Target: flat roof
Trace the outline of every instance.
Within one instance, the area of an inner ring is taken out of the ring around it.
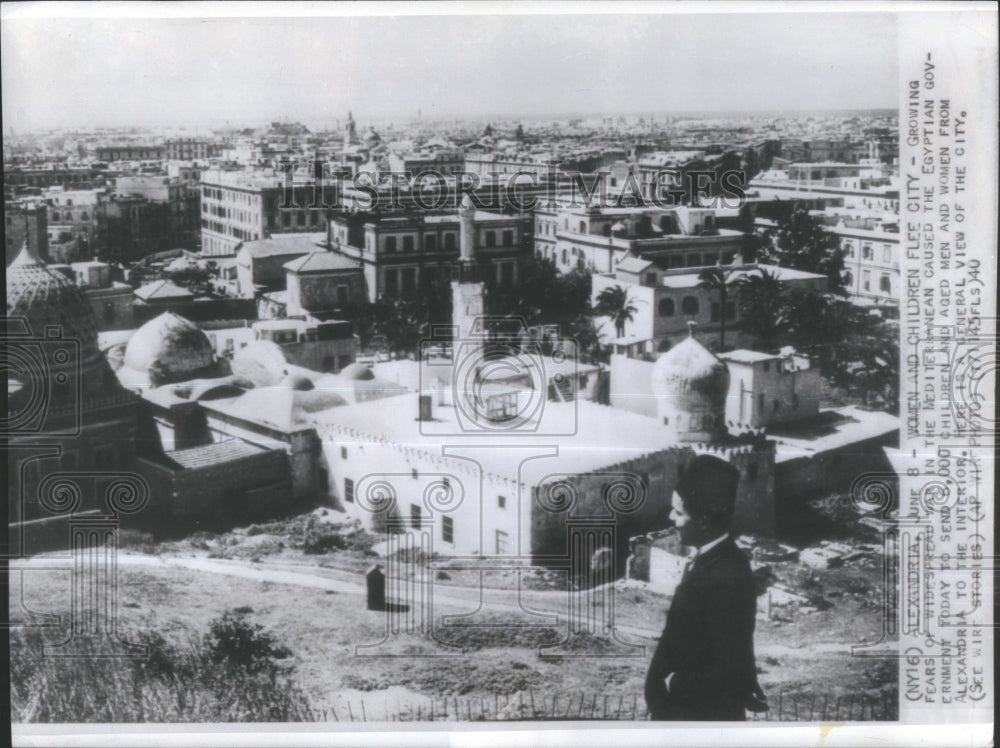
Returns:
[[[310,415],[321,438],[343,444],[352,441],[381,443],[390,448],[413,449],[440,460],[443,447],[449,446],[460,452],[458,445],[480,447],[469,452],[486,472],[506,480],[537,484],[550,474],[584,474],[675,447],[668,430],[658,419],[583,400],[568,402],[543,401],[534,431],[521,433],[514,439],[499,437],[493,432],[480,435],[466,432],[457,440],[455,435],[462,428],[454,407],[433,402],[431,421],[417,421],[419,393],[407,393],[394,398],[390,408],[384,402],[367,402]],[[520,444],[553,448],[553,457],[525,461],[524,450],[513,448]]]
[[[268,238],[248,241],[243,242],[238,252],[246,251],[251,257],[258,258],[291,254],[306,254],[317,251],[319,247],[325,247],[327,237],[325,232],[313,232],[311,233],[300,233],[278,234]]]

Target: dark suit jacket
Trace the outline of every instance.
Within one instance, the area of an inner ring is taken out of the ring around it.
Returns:
[[[675,592],[664,629],[652,659],[645,685],[645,696],[652,720],[691,720],[732,721],[745,719],[745,707],[757,684],[753,639],[756,609],[756,589],[748,559],[729,537],[697,558]],[[673,673],[669,693],[663,681],[669,673]]]

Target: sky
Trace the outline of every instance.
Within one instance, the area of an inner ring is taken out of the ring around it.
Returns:
[[[845,13],[533,15],[271,18],[4,18],[0,30],[4,132],[71,127],[245,123],[276,120],[333,122],[352,110],[358,122],[414,118],[420,109],[425,120],[724,110],[798,110],[895,108],[898,101],[896,23],[891,13]]]

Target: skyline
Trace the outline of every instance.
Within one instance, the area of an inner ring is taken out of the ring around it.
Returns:
[[[771,13],[760,15],[709,14],[448,16],[198,19],[4,18],[2,40],[4,132],[122,126],[168,126],[282,120],[333,122],[352,110],[359,121],[412,120],[420,110],[425,121],[496,117],[501,111],[527,118],[574,113],[638,114],[651,113],[799,111],[842,110],[896,109],[897,101],[896,21],[890,13]]]

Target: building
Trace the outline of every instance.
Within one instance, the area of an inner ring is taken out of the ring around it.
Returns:
[[[356,362],[359,341],[350,322],[339,320],[319,322],[293,318],[276,320],[261,320],[242,327],[218,327],[212,324],[203,326],[219,357],[232,360],[232,372],[248,379],[256,385],[275,385],[294,369],[304,369],[314,373],[337,373]]]
[[[122,389],[98,346],[97,329],[90,303],[82,290],[65,274],[53,271],[24,248],[6,270],[7,316],[4,351],[9,362],[6,436],[8,451],[8,514],[10,523],[61,517],[62,543],[68,540],[65,511],[107,510],[92,484],[73,502],[64,505],[67,495],[58,498],[52,492],[60,489],[44,479],[56,472],[107,471],[129,465],[136,450],[139,429],[137,397]],[[32,550],[17,547],[20,536],[12,531],[13,553],[23,553]]]
[[[764,442],[717,444],[679,443],[678,428],[656,419],[585,401],[570,403],[548,401],[523,422],[531,428],[531,447],[496,448],[494,431],[463,428],[460,402],[442,404],[436,396],[417,392],[397,398],[391,411],[380,404],[365,403],[314,414],[330,480],[329,493],[348,514],[376,533],[392,528],[424,535],[424,551],[459,555],[511,557],[551,565],[582,551],[586,567],[600,547],[609,548],[623,563],[629,536],[668,527],[669,501],[679,468],[698,451],[709,450],[733,462],[742,474],[736,521],[740,531],[770,532],[773,528],[773,448]],[[519,413],[531,394],[516,387],[491,390],[484,397],[504,401],[483,411],[499,428],[512,417],[505,403],[513,397],[513,412]],[[675,386],[697,391],[702,383],[696,374]],[[725,389],[720,389],[712,401],[724,403]],[[670,400],[672,393],[667,387],[662,394]],[[458,447],[455,434],[463,434]],[[721,423],[723,413],[713,412]]]
[[[282,235],[243,242],[236,245],[235,274],[235,294],[242,298],[253,299],[262,293],[286,288],[287,278],[286,263],[326,248],[326,233],[302,233]]]
[[[751,180],[746,190],[748,197],[768,200],[817,199],[836,200],[845,208],[862,208],[899,213],[899,199],[898,169],[871,159],[855,164],[834,162],[804,163],[792,163],[782,168],[773,168],[761,173]]]
[[[698,267],[731,262],[735,254],[745,254],[747,247],[746,237],[741,231],[718,227],[717,209],[680,207],[657,209],[628,208],[610,209],[597,207],[561,206],[552,204],[535,210],[534,237],[535,253],[537,257],[551,260],[562,273],[578,269],[601,273],[613,272],[620,262],[630,255],[657,261],[669,268]]]
[[[201,192],[201,246],[203,255],[213,257],[234,255],[242,242],[265,239],[275,234],[292,233],[313,233],[325,230],[327,206],[335,204],[332,196],[325,202],[319,186],[310,178],[297,179],[286,186],[285,174],[274,171],[225,171],[212,169],[202,173]]]
[[[166,150],[163,145],[121,144],[116,145],[100,146],[95,149],[95,154],[98,161],[106,162],[125,161],[160,161],[165,158]]]
[[[401,153],[392,152],[387,156],[388,170],[393,173],[409,175],[416,178],[423,174],[436,174],[444,176],[452,176],[462,173],[465,169],[465,160],[461,151],[457,149],[437,149],[425,151],[416,151]]]
[[[818,414],[822,392],[822,379],[819,371],[811,366],[808,358],[796,354],[794,350],[787,349],[776,355],[745,349],[739,349],[719,354],[719,358],[724,361],[730,373],[730,380],[725,409],[727,423],[740,430],[766,428],[813,418]]]
[[[219,156],[221,149],[217,144],[204,140],[192,138],[175,138],[166,140],[163,145],[163,157],[168,160],[179,161],[205,160]]]
[[[31,198],[4,202],[4,212],[5,265],[9,266],[26,245],[32,256],[44,262],[49,261],[49,234],[47,205],[41,200]]]
[[[361,263],[334,252],[324,250],[316,251],[285,263],[286,279],[286,314],[291,317],[302,315],[315,319],[326,319],[347,313],[363,305],[367,300],[364,272]]]
[[[746,344],[745,335],[739,328],[741,316],[734,292],[722,310],[716,291],[700,287],[700,274],[705,268],[665,268],[659,263],[629,256],[619,264],[614,272],[594,274],[592,280],[592,303],[596,303],[602,291],[618,287],[624,290],[635,309],[632,319],[625,321],[620,332],[608,318],[598,318],[599,332],[606,341],[614,346],[614,352],[635,357],[665,351],[688,336],[689,323],[695,322],[703,340],[717,342],[723,323],[726,328],[726,342],[741,345]],[[793,269],[752,263],[744,264],[738,255],[731,264],[720,266],[730,284],[735,284],[740,278],[761,270],[774,274],[786,288],[825,292],[829,286],[827,276]]]
[[[163,239],[173,246],[182,246],[193,247],[200,239],[200,190],[195,189],[179,179],[164,175],[118,176],[115,182],[116,195],[139,196],[153,204],[167,207],[168,236]]]
[[[133,289],[127,284],[112,279],[112,267],[106,263],[94,260],[83,262],[75,262],[70,265],[77,285],[82,289],[90,304],[94,320],[98,331],[127,329],[133,326]]]
[[[328,231],[332,251],[359,263],[363,269],[369,302],[382,296],[392,297],[417,292],[434,281],[451,281],[451,268],[459,258],[460,220],[456,213],[395,212],[350,213],[332,214]],[[517,283],[523,258],[530,249],[531,219],[513,215],[504,215],[475,210],[472,230],[475,235],[475,258],[482,267],[482,280],[491,286],[510,287]]]
[[[84,251],[92,253],[103,247],[106,240],[106,222],[110,199],[106,188],[68,190],[64,188],[52,188],[44,191],[43,196],[48,204],[48,224],[68,231],[79,238]]]

